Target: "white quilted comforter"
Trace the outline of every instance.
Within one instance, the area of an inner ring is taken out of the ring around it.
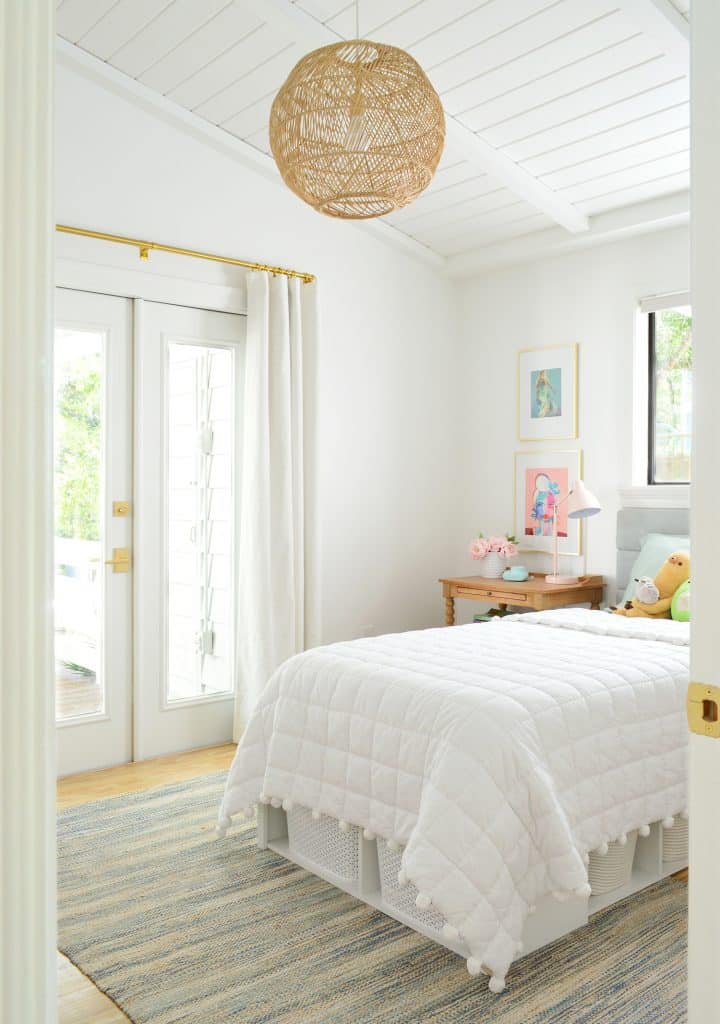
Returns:
[[[519,947],[526,917],[543,894],[587,893],[587,853],[638,827],[686,811],[686,730],[683,703],[688,679],[688,624],[615,617],[599,612],[574,609],[509,617],[490,624],[436,629],[358,640],[310,650],[285,662],[268,683],[236,754],[220,813],[221,823],[259,800],[289,800],[356,825],[403,845],[402,871],[469,946],[471,974],[489,968],[497,991]]]

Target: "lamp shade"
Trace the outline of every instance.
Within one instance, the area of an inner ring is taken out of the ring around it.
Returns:
[[[430,183],[444,149],[445,123],[442,103],[424,72],[410,54],[390,45],[360,39],[332,44],[303,56],[275,97],[270,114],[269,134],[272,153],[285,184],[298,196],[321,213],[338,218],[355,219],[380,217],[411,203]]]
[[[597,498],[586,486],[582,480],[574,481],[568,499],[568,516],[573,519],[590,517],[601,512],[602,508]]]

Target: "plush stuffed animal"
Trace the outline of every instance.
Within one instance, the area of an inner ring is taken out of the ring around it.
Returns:
[[[659,590],[652,578],[646,576],[635,578],[636,585],[635,596],[642,605],[653,604],[659,600],[660,596]]]
[[[658,593],[658,598],[652,603],[643,603],[637,596],[631,601],[626,602],[624,607],[614,609],[614,613],[630,617],[670,618],[671,613],[671,604],[673,596],[680,586],[687,581],[690,575],[690,559],[688,553],[680,551],[672,553],[661,567],[653,581]]]

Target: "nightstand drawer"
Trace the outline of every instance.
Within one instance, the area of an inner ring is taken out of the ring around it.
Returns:
[[[494,590],[489,586],[487,590],[480,588],[473,588],[455,587],[452,592],[459,597],[467,597],[481,600],[485,598],[511,604],[527,603],[528,595],[521,592],[511,592],[498,590]]]

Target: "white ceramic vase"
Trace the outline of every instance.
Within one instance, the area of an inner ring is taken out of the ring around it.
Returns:
[[[498,552],[492,551],[486,554],[480,561],[479,567],[481,576],[488,578],[501,578],[508,563],[506,558]]]

